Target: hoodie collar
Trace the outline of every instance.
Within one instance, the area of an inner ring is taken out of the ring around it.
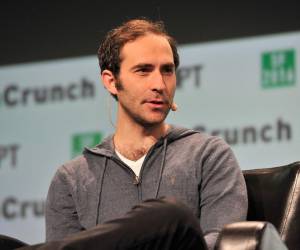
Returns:
[[[179,139],[195,133],[199,133],[199,131],[188,129],[181,127],[170,125],[170,128],[167,134],[156,142],[155,147],[157,147],[161,146],[164,142],[164,140],[166,140],[168,144],[169,144]],[[90,153],[111,157],[115,154],[115,150],[113,140],[113,135],[110,135],[104,139],[101,143],[91,148],[85,147],[83,153],[89,152]]]

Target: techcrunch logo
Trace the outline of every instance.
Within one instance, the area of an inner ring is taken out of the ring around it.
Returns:
[[[261,77],[262,81],[261,83],[263,88],[269,88],[280,87],[291,86],[296,84],[296,54],[294,49],[288,49],[286,50],[280,50],[268,52],[263,53],[261,57]]]
[[[28,217],[34,217],[38,218],[44,216],[45,205],[45,201],[41,200],[21,200],[18,198],[11,196],[9,196],[1,201],[0,204],[0,217],[1,217],[7,220],[20,219],[18,218],[24,219]]]
[[[292,138],[292,128],[291,124],[287,122],[280,118],[279,118],[273,123],[267,123],[260,126],[251,125],[242,127],[228,128],[219,128],[210,130],[204,126],[199,125],[195,127],[195,131],[196,130],[202,131],[214,135],[221,136],[227,143],[231,145],[244,144],[255,144],[259,142],[268,143],[286,141],[290,141]]]
[[[67,85],[57,84],[50,86],[25,87],[21,84],[13,83],[8,84],[0,93],[0,106],[14,107],[21,106],[25,106],[31,103],[39,105],[42,104],[52,103],[66,101],[74,101],[82,99],[93,98],[95,95],[95,86],[93,82],[86,79],[87,78],[83,78],[78,82],[73,82]]]

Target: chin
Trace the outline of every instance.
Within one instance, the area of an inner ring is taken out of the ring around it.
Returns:
[[[128,112],[128,113],[132,120],[134,120],[136,123],[141,125],[145,127],[152,127],[157,126],[163,123],[166,118],[168,114],[169,110],[165,110],[153,111],[153,109],[150,113],[149,110],[144,110],[142,113],[141,111],[138,113]]]
[[[163,123],[166,117],[167,116],[155,117],[147,118],[143,118],[139,119],[138,123],[142,124],[145,127],[151,127],[159,125]]]

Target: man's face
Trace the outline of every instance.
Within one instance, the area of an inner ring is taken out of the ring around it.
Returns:
[[[134,41],[126,43],[121,50],[120,57],[121,59],[120,72],[118,80],[122,87],[118,89],[119,115],[130,119],[135,122],[144,126],[150,126],[162,123],[168,114],[174,96],[176,85],[176,77],[172,51],[170,45],[165,37],[153,34],[149,34],[140,37]]]

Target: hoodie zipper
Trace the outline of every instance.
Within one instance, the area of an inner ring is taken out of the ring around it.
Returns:
[[[139,177],[137,176],[136,175],[132,169],[122,161],[115,157],[111,157],[111,159],[112,159],[127,171],[132,179],[132,184],[137,187],[137,189],[138,201],[140,202],[142,201],[142,197],[140,184],[141,182]]]
[[[136,175],[132,169],[122,161],[118,158],[113,156],[110,158],[112,159],[116,162],[118,163],[128,171],[133,178],[133,182],[131,183],[137,187],[138,199],[139,202],[142,202],[142,197],[141,182],[141,178],[145,163],[148,159],[152,153],[155,148],[156,148],[156,144],[154,144],[150,149],[147,154],[142,164],[140,172],[140,177]]]

